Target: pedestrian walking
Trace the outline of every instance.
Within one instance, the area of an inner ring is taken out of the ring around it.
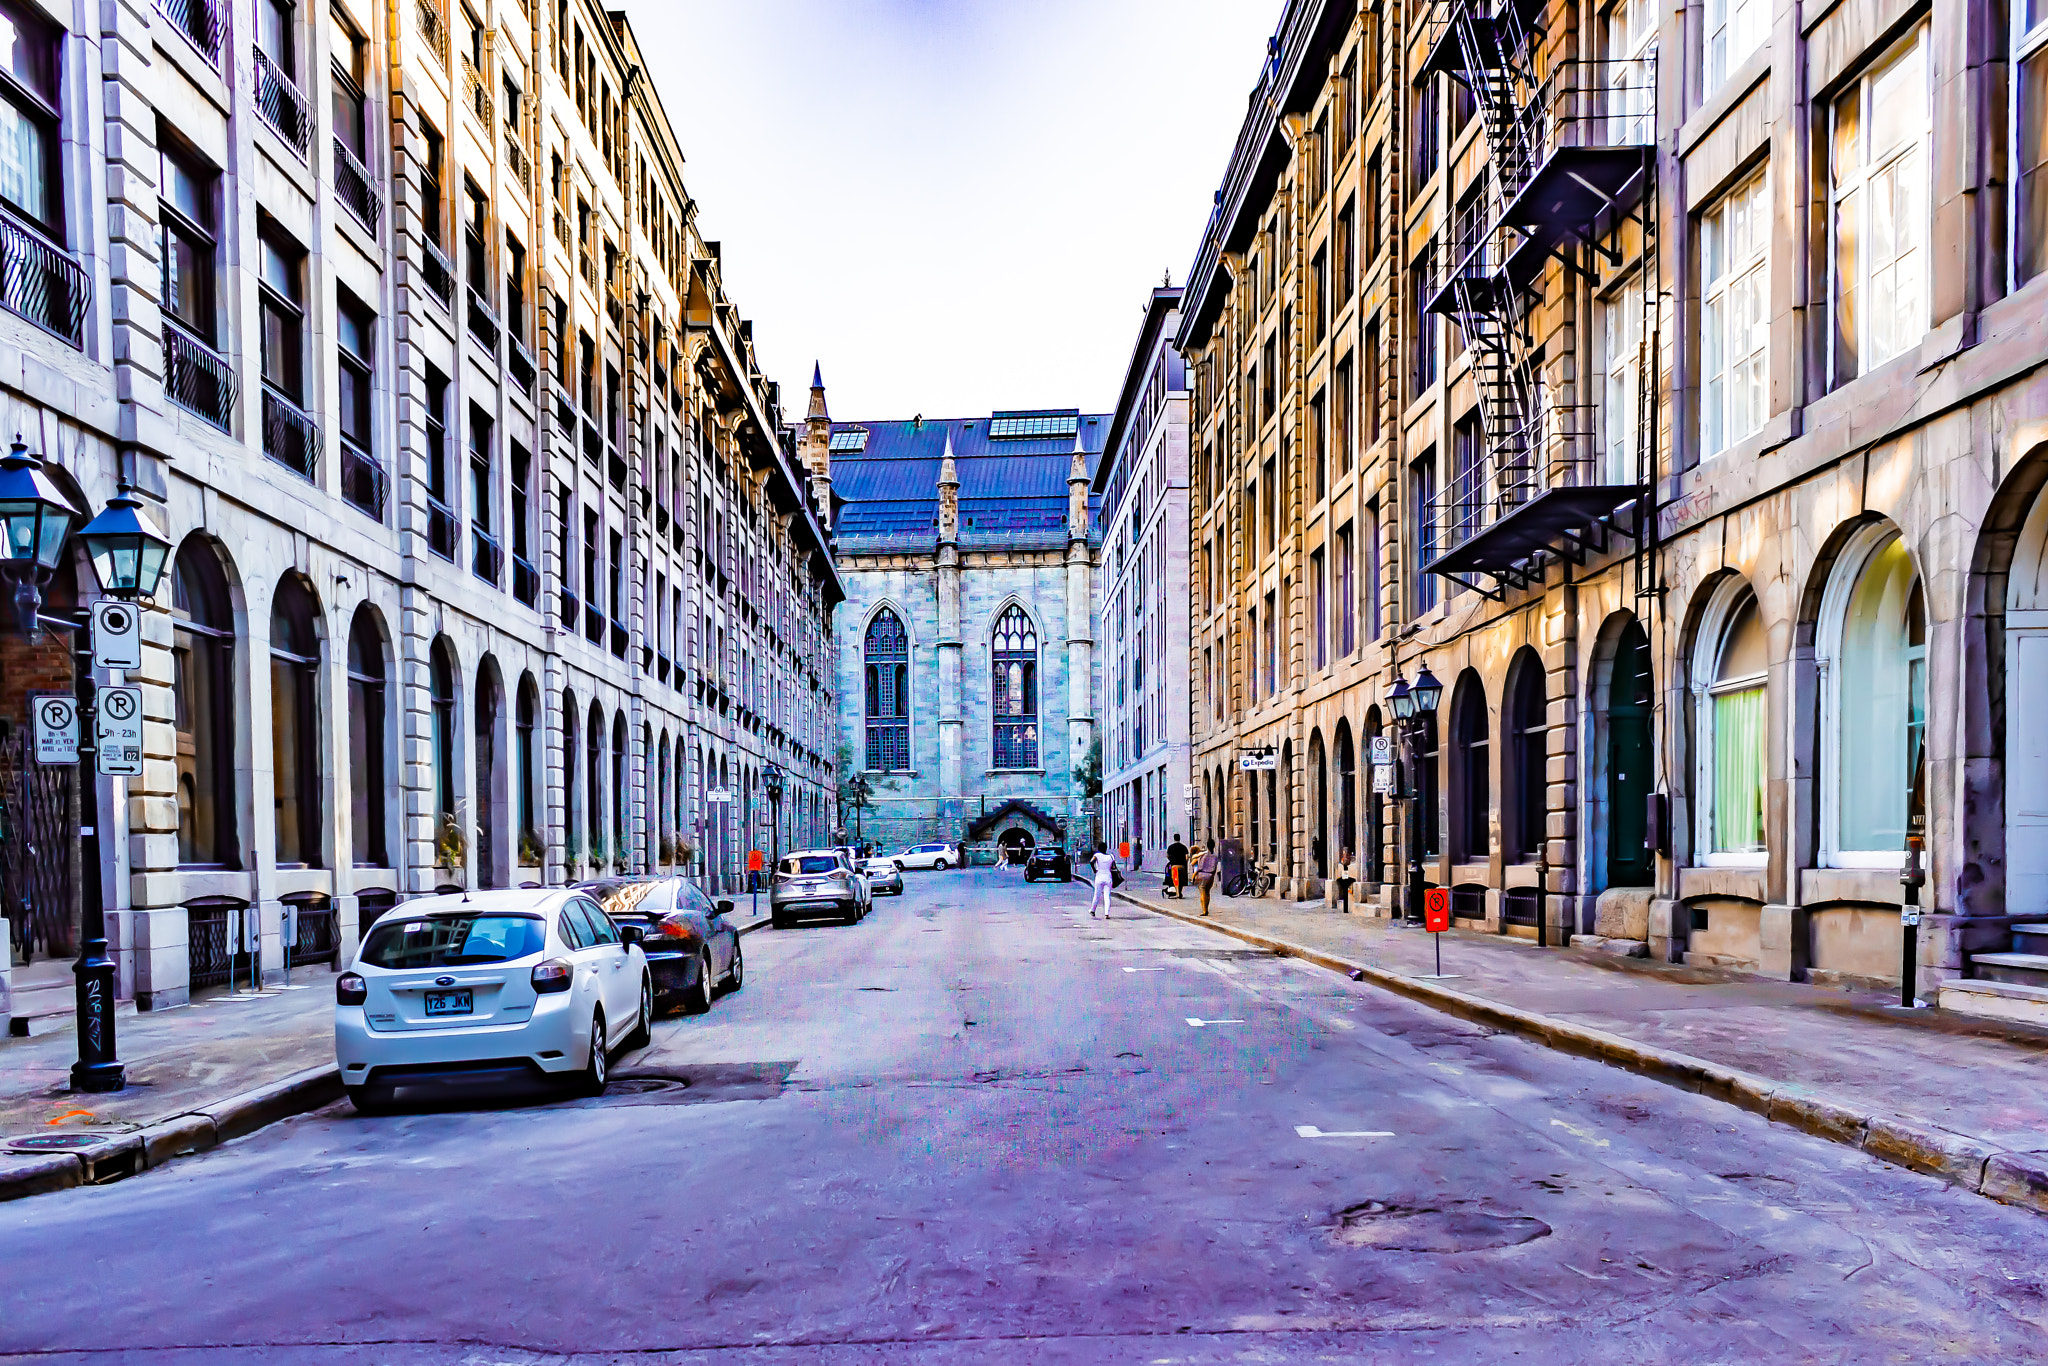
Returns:
[[[1098,915],[1107,916],[1111,891],[1114,884],[1116,859],[1106,847],[1098,847],[1089,860],[1093,875],[1093,889],[1090,907],[1091,919]]]
[[[1335,905],[1341,913],[1350,914],[1349,895],[1356,880],[1352,851],[1348,848],[1341,851],[1333,877],[1328,885],[1328,902]]]
[[[1210,913],[1210,895],[1218,874],[1219,859],[1213,842],[1205,842],[1195,869],[1195,877],[1200,891],[1201,915],[1207,917]]]
[[[1177,832],[1166,849],[1168,892],[1176,899],[1184,899],[1190,853],[1187,845],[1182,842]]]

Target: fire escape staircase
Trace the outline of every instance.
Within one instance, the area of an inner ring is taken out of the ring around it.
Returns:
[[[1576,269],[1575,249],[1586,247],[1617,266],[1621,259],[1610,243],[1624,223],[1635,223],[1643,236],[1646,280],[1656,225],[1652,198],[1655,55],[1617,61],[1562,60],[1539,72],[1541,0],[1434,0],[1426,74],[1444,74],[1470,90],[1488,142],[1487,180],[1465,202],[1435,246],[1436,273],[1423,307],[1456,321],[1470,351],[1479,404],[1482,450],[1457,453],[1458,462],[1429,508],[1436,556],[1425,568],[1493,599],[1542,581],[1548,564],[1606,554],[1614,535],[1633,536],[1647,521],[1654,446],[1638,441],[1634,471],[1609,471],[1599,455],[1591,406],[1556,404],[1544,396],[1541,351],[1528,325],[1532,294],[1553,254]],[[1653,421],[1655,364],[1644,365],[1644,395],[1636,410]]]

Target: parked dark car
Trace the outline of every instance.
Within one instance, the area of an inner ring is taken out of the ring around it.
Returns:
[[[744,967],[737,926],[731,922],[732,902],[723,898],[715,903],[693,884],[681,877],[617,877],[582,883],[579,887],[593,896],[617,925],[642,927],[641,947],[647,959],[657,1011],[679,1008],[693,1014],[708,1011],[716,994],[737,990],[744,984]]]
[[[1072,880],[1072,858],[1061,845],[1042,845],[1034,849],[1025,863],[1024,880],[1028,882],[1035,881],[1042,877],[1048,877],[1062,881]]]

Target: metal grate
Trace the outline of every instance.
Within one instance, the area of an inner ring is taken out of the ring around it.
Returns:
[[[1532,927],[1538,924],[1538,901],[1536,889],[1532,887],[1507,888],[1503,896],[1503,918],[1506,923]]]
[[[297,909],[297,943],[290,951],[290,961],[295,966],[322,963],[334,964],[338,956],[339,939],[338,912],[329,904],[309,904],[300,904]]]
[[[240,903],[221,900],[188,903],[189,988],[193,991],[227,985],[232,981],[247,980],[250,968],[250,956],[234,948],[234,932],[241,912],[245,909]]]
[[[33,951],[49,957],[67,956],[77,951],[72,928],[72,873],[69,834],[72,768],[33,763],[27,733],[17,730],[0,740],[0,902],[12,927],[12,941],[24,962]]]

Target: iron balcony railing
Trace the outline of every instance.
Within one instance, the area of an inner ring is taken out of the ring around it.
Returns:
[[[508,128],[505,133],[506,164],[521,186],[530,192],[532,187],[531,165],[525,150],[521,144],[516,130]]]
[[[585,456],[594,465],[602,467],[604,459],[605,443],[602,435],[594,423],[586,417],[583,424],[583,434],[582,443]]]
[[[384,469],[374,454],[343,434],[340,438],[342,494],[345,500],[375,519],[383,519],[386,502],[388,482]]]
[[[591,643],[601,643],[604,637],[605,618],[600,607],[594,603],[585,604],[584,635]]]
[[[423,38],[445,69],[449,59],[449,29],[440,7],[431,0],[416,0],[416,25]]]
[[[535,359],[522,342],[515,338],[509,338],[508,357],[508,367],[515,385],[520,391],[530,395],[534,392],[537,380],[537,365]]]
[[[65,339],[75,347],[82,347],[91,297],[90,278],[74,257],[35,230],[8,215],[0,214],[0,306]]]
[[[572,240],[567,219],[558,208],[553,214],[554,234],[564,248],[568,249],[572,247]]]
[[[500,335],[500,324],[490,306],[475,289],[471,287],[468,291],[467,324],[470,334],[489,350],[495,353]]]
[[[513,592],[515,599],[524,605],[531,607],[537,603],[539,592],[539,576],[537,568],[526,559],[515,555],[513,559]]]
[[[467,92],[467,104],[486,131],[493,126],[494,103],[489,85],[466,53],[461,61]]]
[[[374,234],[378,230],[383,206],[381,196],[371,173],[354,151],[340,137],[333,139],[335,185],[340,198],[361,223]]]
[[[576,628],[580,612],[580,602],[578,597],[572,590],[565,588],[560,591],[559,623],[561,628],[573,632]]]
[[[577,429],[577,421],[573,402],[568,394],[557,385],[555,391],[555,400],[554,411],[556,428],[562,435],[570,437],[573,442]]]
[[[232,432],[233,415],[239,393],[237,374],[227,360],[166,314],[164,318],[164,382],[167,395],[175,402],[225,432]]]
[[[1492,148],[1492,162],[1504,203],[1514,200],[1546,165],[1565,152],[1646,149],[1655,143],[1657,53],[1654,47],[1639,57],[1607,60],[1566,60],[1553,67],[1504,127],[1503,145]]]
[[[263,393],[263,446],[265,455],[310,481],[316,479],[322,442],[319,429],[308,414],[288,397],[266,384]]]
[[[311,120],[305,96],[259,45],[255,49],[255,98],[260,117],[304,160],[309,155]]]
[[[429,493],[427,500],[428,506],[428,538],[430,551],[452,562],[456,559],[458,525],[455,512],[446,504]]]
[[[479,526],[472,525],[472,570],[477,577],[497,587],[501,582],[503,553],[499,540]]]
[[[436,244],[423,237],[420,239],[421,251],[421,273],[423,281],[432,295],[437,298],[444,308],[451,308],[455,284],[453,264]]]
[[[225,33],[225,23],[221,7],[212,0],[156,0],[156,10],[205,57],[210,65],[218,67]]]
[[[1477,450],[1472,464],[1453,470],[1430,507],[1430,547],[1438,556],[1459,548],[1542,495],[1554,490],[1605,485],[1594,441],[1593,411],[1584,405],[1539,404],[1534,414],[1486,449]]]
[[[629,641],[628,627],[614,619],[610,625],[610,648],[614,656],[625,658]]]

